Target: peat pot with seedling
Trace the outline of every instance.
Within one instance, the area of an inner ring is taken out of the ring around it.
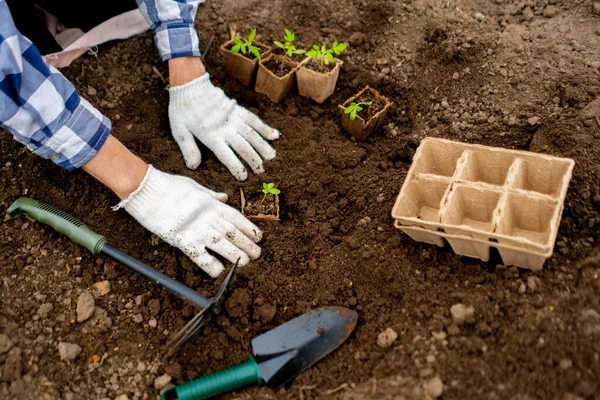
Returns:
[[[323,103],[335,90],[340,69],[343,63],[342,61],[334,57],[342,54],[348,45],[342,43],[334,42],[330,49],[325,45],[315,45],[309,50],[306,53],[307,58],[301,63],[297,71],[298,90],[300,95],[314,100],[319,103]]]
[[[243,84],[247,86],[251,85],[256,73],[258,62],[269,55],[271,51],[271,47],[255,40],[256,36],[256,28],[248,36],[243,38],[235,37],[221,46],[220,50],[224,58],[227,72],[233,77],[237,79]]]
[[[253,192],[248,194],[248,198],[246,198],[244,191],[240,188],[241,204],[241,210],[243,215],[250,219],[269,220],[279,221],[279,214],[280,210],[279,199],[280,190],[276,188],[274,183],[263,183],[263,188],[261,192]]]
[[[277,54],[271,54],[264,58],[259,63],[255,87],[256,92],[267,95],[271,101],[278,103],[287,96],[293,85],[296,70],[299,63],[294,61],[292,57],[304,54],[306,50],[298,49],[293,44],[295,37],[292,32],[286,29],[284,38],[285,44],[275,40],[273,43],[285,53],[283,55]]]
[[[374,89],[367,86],[358,93],[344,102],[340,107],[342,119],[342,126],[359,141],[366,139],[371,133],[379,128],[382,124],[392,103],[390,100],[380,94]]]

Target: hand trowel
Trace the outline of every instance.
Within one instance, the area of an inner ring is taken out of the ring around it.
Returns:
[[[287,322],[253,339],[252,344],[253,353],[245,363],[217,372],[180,385],[170,387],[163,392],[161,400],[199,400],[208,398],[249,385],[261,385],[264,381],[275,390],[291,380],[341,345],[353,331],[357,323],[358,315],[355,311],[339,307],[321,307]]]

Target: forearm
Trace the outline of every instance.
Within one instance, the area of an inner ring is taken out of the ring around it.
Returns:
[[[205,74],[206,72],[204,65],[199,57],[180,57],[176,58],[168,59],[169,75],[169,84],[172,86],[177,86],[185,84]]]
[[[139,187],[146,174],[148,167],[146,163],[130,151],[119,141],[111,135],[93,158],[82,167],[88,173],[112,190],[121,200],[125,199],[134,191]]]

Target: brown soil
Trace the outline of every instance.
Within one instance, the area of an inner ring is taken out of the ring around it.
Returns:
[[[325,305],[350,307],[360,313],[357,329],[345,344],[277,393],[266,386],[239,391],[223,399],[424,399],[423,386],[447,399],[592,399],[600,397],[600,136],[598,105],[586,107],[600,95],[600,22],[595,1],[429,0],[318,1],[300,0],[264,2],[243,0],[206,3],[200,7],[197,22],[203,44],[215,33],[215,44],[228,41],[229,22],[246,31],[258,26],[264,40],[279,37],[282,25],[292,27],[305,43],[348,41],[337,89],[328,102],[318,105],[293,93],[279,106],[228,78],[215,45],[205,60],[214,84],[283,133],[274,144],[278,158],[265,164],[266,173],[239,184],[205,147],[199,170],[188,171],[168,129],[168,94],[152,66],[167,76],[166,66],[159,61],[150,33],[100,47],[98,56],[85,56],[63,72],[85,97],[113,120],[114,134],[142,158],[163,170],[192,177],[205,186],[229,193],[229,204],[239,209],[239,187],[252,191],[263,182],[280,182],[286,199],[280,223],[258,223],[265,230],[261,258],[238,271],[221,314],[169,362],[158,357],[169,337],[191,319],[197,310],[105,257],[97,257],[39,223],[21,219],[1,222],[0,226],[0,397],[15,399],[113,399],[126,394],[129,399],[156,398],[154,379],[166,373],[177,383],[243,362],[251,351],[250,339],[312,308]],[[539,273],[458,257],[449,249],[414,242],[393,227],[390,211],[407,172],[416,146],[428,135],[574,158],[577,163],[567,197],[554,254]],[[211,297],[221,281],[208,278],[179,251],[158,240],[124,212],[110,209],[119,199],[82,171],[68,172],[28,152],[7,133],[0,134],[0,213],[22,194],[51,203],[83,220],[121,249]],[[353,142],[341,129],[337,106],[367,84],[393,101],[386,126],[363,143]],[[111,293],[97,299],[95,315],[84,323],[73,322],[79,294],[103,279],[111,283]],[[71,362],[61,361],[57,349],[59,342],[78,343],[83,352]],[[475,309],[462,325],[454,324],[450,309],[456,302]],[[388,348],[378,347],[377,336],[389,327],[400,335]]]
[[[354,102],[359,103],[367,103],[372,102],[372,105],[362,105],[363,109],[358,115],[366,121],[368,121],[373,117],[379,112],[385,108],[386,103],[380,96],[376,96],[374,92],[369,88],[362,93]]]
[[[266,63],[262,64],[274,74],[279,77],[283,77],[287,75],[292,72],[292,68],[289,67],[286,61],[282,61],[279,59],[271,58]]]
[[[257,192],[255,193],[251,192],[246,194],[247,197],[244,211],[244,215],[251,216],[256,216],[260,214],[277,216],[276,203],[276,199],[274,195],[267,195],[263,200],[264,194]]]

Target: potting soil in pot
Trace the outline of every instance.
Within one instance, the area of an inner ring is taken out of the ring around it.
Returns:
[[[264,63],[263,65],[268,69],[274,74],[279,77],[287,76],[292,70],[289,66],[289,64],[285,61],[276,60],[275,58],[271,58],[271,59]]]
[[[324,74],[326,74],[333,70],[336,66],[336,62],[329,62],[327,65],[325,62],[321,62],[315,59],[311,59],[306,65],[306,68]]]
[[[360,117],[367,121],[374,116],[386,106],[386,103],[379,97],[374,95],[371,89],[366,89],[356,100],[355,98],[354,102],[359,103],[365,103],[372,102],[372,104],[368,106],[364,105],[362,106],[363,110],[359,113]],[[350,104],[346,104],[347,107]]]
[[[268,215],[277,215],[276,204],[276,197],[273,195],[268,195],[263,199],[263,193],[248,193],[245,207],[244,214],[249,216],[253,216],[261,214]]]

